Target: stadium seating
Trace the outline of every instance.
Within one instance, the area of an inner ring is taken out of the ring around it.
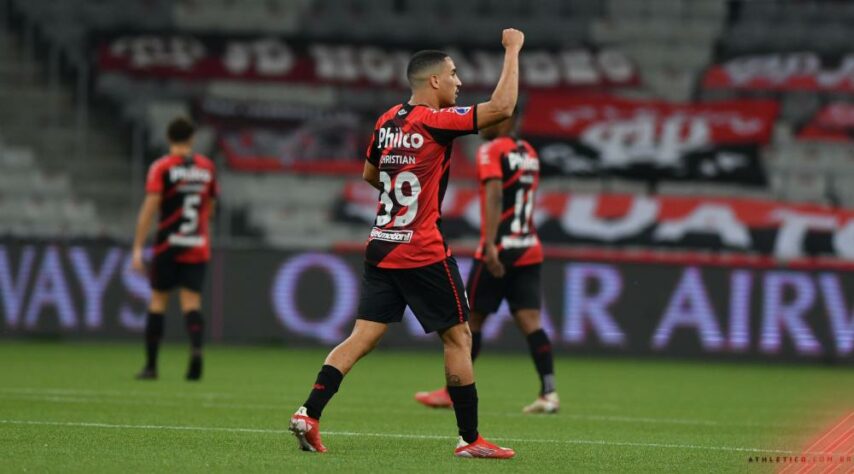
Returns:
[[[93,202],[77,200],[73,195],[67,175],[47,175],[39,168],[32,150],[20,147],[8,146],[0,138],[0,235],[13,236],[49,237],[62,236],[85,237],[95,237],[104,235],[103,229],[99,223]]]
[[[770,186],[754,190],[725,184],[658,183],[657,193],[738,196],[854,205],[854,156],[848,146],[801,141],[795,134],[828,100],[850,101],[849,94],[703,89],[700,78],[719,52],[786,51],[798,47],[834,52],[854,42],[854,6],[836,2],[807,2],[688,0],[482,0],[473,2],[397,0],[275,0],[242,2],[234,0],[143,0],[89,1],[11,0],[17,11],[35,24],[44,41],[59,48],[68,64],[86,64],[85,37],[91,31],[134,28],[228,35],[267,34],[305,39],[412,44],[464,42],[473,46],[494,45],[499,30],[510,23],[525,30],[528,47],[551,48],[590,44],[624,52],[640,70],[640,85],[611,91],[621,97],[675,101],[713,101],[746,97],[779,99],[781,107],[772,145],[762,152]],[[140,78],[118,73],[93,74],[93,91],[96,99],[106,101],[125,127],[146,129],[143,154],[150,160],[163,150],[162,128],[172,115],[197,111],[199,103],[212,99],[254,100],[268,103],[293,104],[327,110],[336,108],[374,113],[377,106],[399,100],[400,91],[335,87],[313,84],[296,85],[214,80],[199,82]],[[52,146],[14,128],[15,137],[22,136],[48,174],[34,167],[0,178],[12,188],[59,178],[59,187],[97,204],[95,216],[103,214],[115,235],[129,235],[134,207],[141,195],[141,185],[126,186],[130,179],[142,180],[139,161],[133,168],[127,149],[127,133],[116,133],[117,128],[87,132],[90,164],[101,179],[88,179],[79,171],[63,171],[61,149],[75,146],[74,105],[67,92],[49,93],[42,87],[24,87],[12,94],[0,94],[0,102],[24,112],[36,101],[55,100],[58,112],[31,110],[20,115],[31,124],[48,123]],[[325,245],[364,238],[364,226],[331,222],[330,211],[344,184],[355,177],[247,173],[224,169],[222,173],[225,213],[245,216],[245,226],[259,230],[265,242],[272,245]],[[619,178],[600,180],[556,178],[543,181],[544,188],[591,192],[647,193],[648,186]],[[0,76],[17,84],[40,65],[2,55]],[[216,153],[216,130],[205,126],[197,144],[203,153]],[[12,164],[22,160],[19,147],[3,155]],[[459,143],[470,156],[477,141]],[[240,236],[240,228],[231,226],[223,232]],[[9,204],[3,212],[24,212]],[[54,212],[47,204],[35,212]]]
[[[0,35],[0,103],[5,111],[0,117],[0,199],[4,218],[0,219],[0,234],[77,237],[83,236],[125,238],[132,227],[132,217],[128,212],[130,195],[130,164],[127,159],[120,138],[114,136],[115,130],[94,128],[87,130],[78,129],[75,105],[69,92],[63,87],[48,87],[43,78],[43,68],[30,57],[21,54],[14,41],[5,35]]]
[[[337,242],[349,242],[361,240],[366,236],[364,226],[330,226],[331,210],[335,201],[339,196],[342,183],[340,178],[310,177],[272,174],[260,176],[226,172],[222,177],[222,190],[232,206],[247,208],[248,222],[251,226],[264,229],[266,243],[275,246],[306,248],[329,246]]]

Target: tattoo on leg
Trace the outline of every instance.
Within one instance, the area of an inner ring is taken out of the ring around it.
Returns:
[[[445,369],[446,381],[448,386],[460,386],[462,385],[460,376],[455,375],[451,374],[447,367]]]

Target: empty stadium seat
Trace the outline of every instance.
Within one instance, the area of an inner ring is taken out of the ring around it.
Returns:
[[[526,48],[555,48],[580,43],[607,46],[627,53],[638,64],[643,85],[609,92],[616,96],[683,101],[695,97],[705,100],[725,100],[746,96],[734,90],[696,90],[702,70],[711,63],[716,41],[729,53],[786,50],[802,47],[831,53],[851,45],[854,6],[814,2],[740,1],[740,15],[727,26],[728,2],[721,0],[300,0],[241,1],[237,0],[97,0],[17,0],[15,5],[44,19],[46,35],[52,43],[66,45],[70,56],[93,29],[158,28],[225,35],[265,34],[350,42],[377,42],[403,48],[436,43],[437,48],[459,43],[496,48],[501,29],[511,24],[526,31]],[[161,130],[167,120],[202,96],[284,101],[322,108],[355,108],[360,110],[401,99],[402,90],[371,91],[311,85],[302,89],[278,83],[196,84],[175,80],[150,80],[103,73],[96,78],[96,95],[115,101],[120,119],[148,122],[148,130]],[[247,175],[225,171],[221,180],[228,207],[248,210],[249,221],[264,229],[269,243],[325,245],[339,238],[363,237],[363,227],[329,226],[329,212],[345,180],[286,175]],[[42,169],[32,151],[4,145],[0,147],[0,222],[7,216],[9,230],[48,232],[38,219],[57,218],[67,228],[104,228],[91,201],[76,201],[70,177]],[[825,200],[830,185],[826,173],[843,176],[852,169],[854,155],[844,148],[801,144],[792,134],[793,127],[802,125],[828,98],[814,93],[752,94],[781,100],[781,120],[775,128],[774,145],[766,154],[773,189],[786,199]],[[544,179],[542,188],[583,192],[645,192],[647,186],[639,181],[572,179]],[[698,185],[694,183],[661,183],[658,192],[691,195],[746,195],[754,192],[724,185]],[[163,148],[162,133],[149,133],[152,148]],[[197,143],[213,142],[212,129],[203,128]],[[24,196],[21,202],[6,200],[17,192]],[[839,190],[852,182],[840,178]],[[233,91],[240,88],[254,91],[242,95]]]

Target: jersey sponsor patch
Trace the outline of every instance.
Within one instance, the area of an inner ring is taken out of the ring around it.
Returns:
[[[419,149],[424,145],[425,140],[423,135],[419,133],[404,133],[397,127],[383,127],[378,130],[378,137],[376,145],[378,149],[394,148]]]
[[[178,247],[202,247],[206,245],[206,240],[204,236],[198,235],[191,235],[171,234],[167,239],[170,245]]]
[[[454,106],[453,111],[459,115],[466,115],[471,109],[470,105],[465,107],[455,107]]]
[[[386,230],[375,227],[371,230],[370,240],[378,240],[399,243],[411,243],[413,232],[412,230]]]
[[[507,235],[501,236],[501,246],[506,249],[528,248],[539,244],[538,236],[529,234],[524,236]]]
[[[522,153],[514,151],[507,154],[507,159],[510,169],[514,171],[520,169],[527,171],[539,171],[540,167],[539,164],[539,160],[526,153]]]
[[[169,169],[170,180],[173,182],[182,181],[192,181],[204,183],[209,183],[212,179],[212,174],[210,170],[193,166],[174,166]]]

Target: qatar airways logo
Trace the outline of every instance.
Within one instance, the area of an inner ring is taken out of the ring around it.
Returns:
[[[402,133],[398,127],[381,127],[378,132],[377,147],[380,149],[392,147],[396,148],[419,149],[424,145],[424,137],[419,133]]]
[[[206,169],[194,167],[173,167],[169,170],[171,182],[182,181],[187,181],[210,182],[212,178],[210,171]]]

